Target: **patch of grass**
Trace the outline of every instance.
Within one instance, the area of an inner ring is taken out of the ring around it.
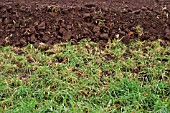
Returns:
[[[55,112],[59,113],[61,112],[72,113],[80,112],[93,113],[116,112],[114,113],[125,112],[139,112],[168,113],[170,104],[169,96],[170,94],[170,83],[169,79],[170,71],[170,46],[165,46],[161,45],[161,40],[153,42],[135,42],[128,45],[124,45],[118,40],[109,41],[104,49],[99,49],[99,44],[88,41],[83,41],[75,45],[71,45],[71,43],[64,43],[58,44],[51,48],[45,51],[34,47],[31,44],[23,48],[9,47],[11,46],[4,47],[0,47],[0,112],[11,112],[15,113],[38,112]]]

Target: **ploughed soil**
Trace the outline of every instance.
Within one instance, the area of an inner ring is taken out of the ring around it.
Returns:
[[[106,43],[110,39],[116,38],[121,39],[123,43],[129,44],[131,41],[140,40],[154,40],[161,39],[166,41],[170,41],[170,0],[0,0],[0,45],[9,45],[22,47],[30,43],[37,46],[41,43],[44,43],[48,45],[52,45],[56,43],[64,42],[72,40],[75,43],[83,39],[88,39],[97,42]]]

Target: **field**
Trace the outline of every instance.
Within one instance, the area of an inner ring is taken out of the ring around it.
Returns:
[[[0,112],[5,113],[170,113],[170,21],[169,17],[170,13],[170,2],[166,0],[79,0],[0,0],[0,91]]]

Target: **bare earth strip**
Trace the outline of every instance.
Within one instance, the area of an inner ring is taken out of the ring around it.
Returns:
[[[83,39],[88,39],[97,42],[105,43],[110,39],[118,38],[123,40],[121,41],[128,44],[132,41],[139,40],[154,40],[161,39],[166,41],[170,41],[170,21],[169,17],[170,3],[168,0],[93,0],[95,1],[87,0],[24,0],[0,0],[0,45],[8,45],[19,46],[21,47],[26,45],[29,43],[33,44],[37,46],[41,43],[45,43],[49,45],[52,45],[56,43],[68,41],[72,40],[76,43]]]

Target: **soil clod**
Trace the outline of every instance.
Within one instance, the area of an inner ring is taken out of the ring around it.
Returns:
[[[52,0],[4,0],[0,2],[0,14],[1,12],[0,21],[0,45],[5,45],[9,44],[15,46],[24,46],[30,43],[35,44],[35,45],[40,43],[51,44],[73,40],[78,43],[80,40],[85,38],[105,43],[109,39],[117,38],[122,40],[122,42],[127,43],[136,40],[150,40],[152,41],[160,38],[170,42],[170,31],[169,29],[170,21],[169,17],[170,3],[165,0],[158,1],[152,0],[109,0],[105,1],[101,0],[93,0],[95,1],[87,0],[56,0],[52,2]],[[127,35],[131,32],[134,35]],[[8,42],[6,40],[8,36]],[[152,38],[157,37],[159,38]]]

